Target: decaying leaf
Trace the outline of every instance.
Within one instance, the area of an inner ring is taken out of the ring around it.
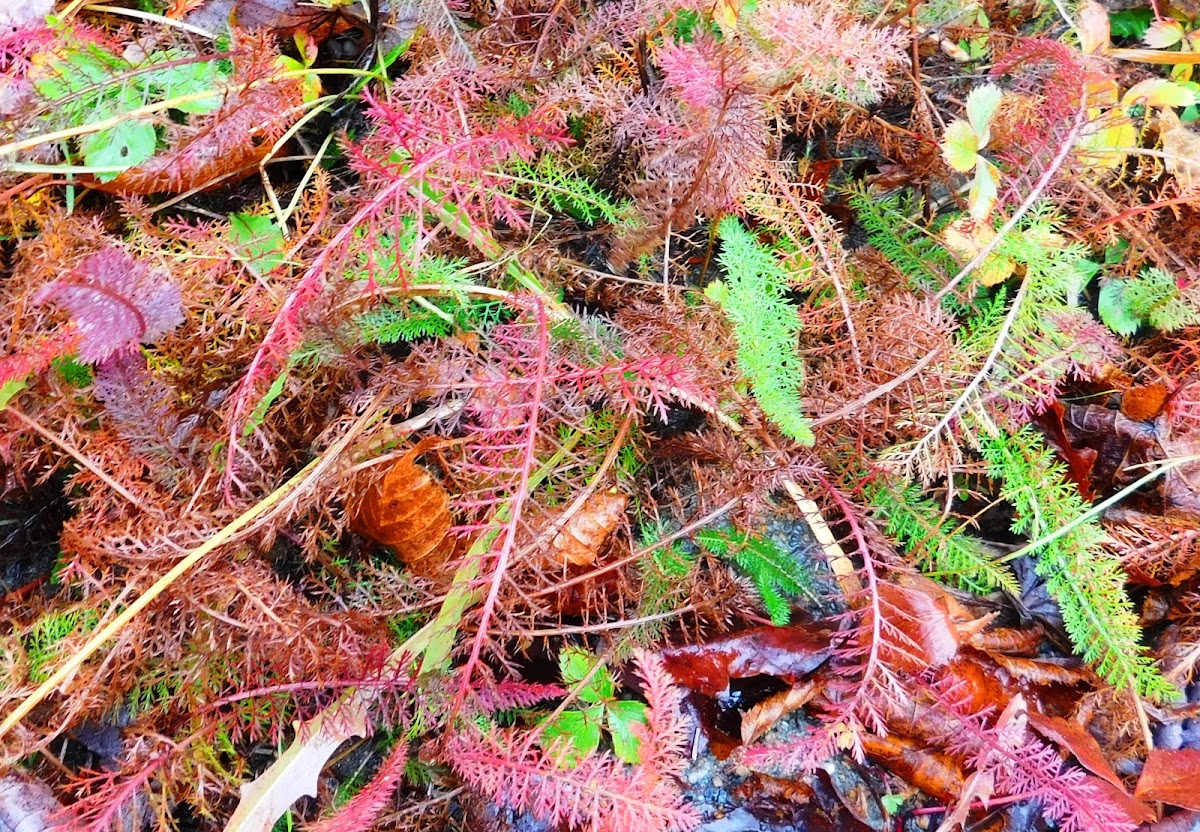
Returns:
[[[994,229],[986,223],[969,218],[962,218],[949,224],[943,232],[943,241],[948,248],[965,263],[977,256],[996,236]],[[975,271],[975,277],[983,286],[992,286],[1002,282],[1012,275],[1015,269],[1015,263],[1011,260],[991,253]]]
[[[564,562],[578,566],[586,566],[594,563],[600,550],[623,517],[628,498],[614,489],[591,494],[585,501],[579,511],[572,516],[550,543],[552,555],[556,563]]]
[[[1034,709],[1028,711],[1029,724],[1035,731],[1075,756],[1081,765],[1099,777],[1124,791],[1124,785],[1105,757],[1096,739],[1077,723],[1058,717],[1045,715]]]
[[[437,574],[446,563],[451,549],[447,536],[452,521],[448,494],[415,459],[441,441],[434,439],[420,442],[393,464],[385,474],[367,487],[353,510],[351,526],[354,530],[392,549],[400,560],[416,573],[427,575]]]
[[[1184,808],[1200,810],[1200,790],[1196,787],[1200,779],[1200,749],[1180,749],[1176,750],[1156,749],[1149,754],[1135,790],[1135,797],[1147,801],[1160,801]]]
[[[927,794],[947,803],[953,802],[963,790],[964,775],[960,764],[949,755],[931,748],[924,747],[915,740],[895,735],[884,737],[866,734],[862,738],[863,748],[868,757],[884,766],[894,774]]]
[[[1184,126],[1174,111],[1168,108],[1163,110],[1159,116],[1159,129],[1165,166],[1168,172],[1173,174],[1181,187],[1186,188],[1200,181],[1200,136]]]
[[[14,773],[0,778],[0,832],[42,832],[61,825],[52,819],[55,814],[62,811],[62,806],[47,785],[33,778]]]
[[[258,778],[242,785],[239,805],[225,827],[225,832],[269,832],[280,817],[302,796],[316,796],[318,776],[333,753],[347,740],[367,735],[369,728],[366,708],[358,700],[353,700],[334,714],[323,712],[298,729],[298,739]]]
[[[793,684],[802,680],[824,663],[832,653],[830,631],[810,624],[784,627],[761,627],[745,630],[735,635],[712,639],[706,644],[686,646],[666,651],[663,655],[667,670],[678,683],[694,691],[709,696],[716,696],[727,688],[730,680],[758,675],[771,675]]]
[[[802,707],[814,698],[819,688],[815,682],[811,681],[797,685],[772,696],[750,709],[741,720],[741,737],[744,744],[749,745],[764,735],[773,725],[786,716]]]

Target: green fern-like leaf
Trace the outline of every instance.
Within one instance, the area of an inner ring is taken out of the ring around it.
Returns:
[[[1136,615],[1124,588],[1125,576],[1117,559],[1103,552],[1104,531],[1096,521],[1078,522],[1086,509],[1078,490],[1064,477],[1065,470],[1034,431],[1027,426],[1014,434],[995,433],[981,436],[981,452],[989,464],[989,474],[1002,483],[1001,496],[1014,506],[1015,514],[1012,530],[1035,540],[1075,522],[1071,531],[1036,549],[1036,569],[1059,604],[1068,633],[1083,659],[1114,687],[1126,690],[1133,683],[1141,695],[1156,701],[1166,701],[1179,694],[1173,685],[1161,676],[1141,642]]]
[[[781,626],[789,623],[791,612],[789,598],[814,594],[814,580],[808,569],[769,538],[755,535],[747,535],[731,530],[704,529],[697,533],[696,542],[707,551],[717,556],[731,561],[752,580],[773,623]]]
[[[99,622],[99,615],[94,609],[77,608],[61,612],[49,613],[35,623],[25,641],[25,649],[28,662],[30,681],[41,683],[48,677],[48,666],[59,658],[61,641],[73,635],[81,635],[92,631]]]
[[[1019,586],[1009,570],[988,556],[979,542],[961,533],[951,518],[944,517],[941,507],[923,495],[921,487],[913,483],[889,487],[886,483],[875,486],[870,492],[871,508],[884,521],[887,535],[906,548],[914,564],[923,571],[942,574],[960,588],[983,595],[1000,587],[1019,595]]]
[[[803,367],[797,348],[797,334],[801,326],[798,311],[786,299],[787,275],[777,258],[754,238],[736,218],[726,217],[717,228],[723,245],[720,258],[727,280],[710,285],[708,295],[717,301],[733,325],[738,348],[738,362],[764,412],[788,436],[804,444],[813,445],[814,437],[810,423],[803,415],[799,390],[803,382]]]
[[[591,224],[603,221],[609,223],[616,224],[626,219],[630,212],[626,203],[619,203],[597,188],[578,172],[567,167],[563,156],[556,154],[543,154],[535,164],[520,159],[510,165],[509,169],[514,181],[526,191],[531,201],[538,206],[545,206],[557,212],[566,214]]]
[[[1166,332],[1200,324],[1200,309],[1181,292],[1175,279],[1169,273],[1157,268],[1149,268],[1136,278],[1110,281],[1101,288],[1099,299],[1099,311],[1102,321],[1122,337],[1132,335],[1145,325]]]
[[[868,192],[864,185],[848,191],[848,198],[858,221],[866,231],[871,244],[904,274],[913,289],[939,289],[958,269],[958,264],[932,233],[909,218],[920,214],[920,204],[911,197],[900,195],[884,197]]]

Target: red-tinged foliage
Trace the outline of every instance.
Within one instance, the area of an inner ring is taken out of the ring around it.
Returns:
[[[863,748],[867,758],[882,765],[902,779],[929,795],[948,804],[954,802],[962,793],[965,778],[960,764],[950,754],[926,747],[914,740],[894,735],[883,737],[869,735],[862,738]]]
[[[1038,802],[1046,816],[1069,832],[1129,832],[1137,826],[1121,805],[1112,801],[1097,780],[1088,777],[1084,771],[1064,763],[1056,749],[1043,743],[1030,733],[1023,697],[1017,696],[998,717],[965,709],[955,684],[950,682],[932,684],[926,688],[948,715],[946,744],[950,752],[965,759],[975,782],[988,782],[986,799],[1016,796]],[[971,794],[969,782],[964,794]],[[960,806],[964,818],[966,806]]]
[[[1200,792],[1197,788],[1197,779],[1200,775],[1200,749],[1185,748],[1181,749],[1155,749],[1150,752],[1136,786],[1135,797],[1148,801],[1159,801],[1184,808],[1200,810]]]
[[[1027,714],[1030,726],[1038,733],[1073,755],[1084,768],[1118,788],[1124,790],[1124,785],[1104,755],[1097,740],[1077,723],[1058,717],[1048,716],[1035,710],[1029,710]]]
[[[40,336],[20,353],[0,358],[0,385],[45,373],[55,360],[70,354],[78,348],[81,338],[79,330],[71,325],[66,325],[49,334]]]
[[[408,759],[408,747],[400,741],[386,757],[375,774],[367,784],[333,815],[307,827],[305,832],[364,832],[372,827],[377,817],[391,799],[404,774],[405,765]]]
[[[232,86],[217,109],[203,117],[192,116],[186,124],[172,124],[166,132],[168,148],[110,181],[93,183],[98,189],[123,194],[177,193],[213,187],[226,181],[252,175],[273,150],[273,146],[304,112],[304,78],[279,76],[283,73],[275,65],[276,54],[271,35],[241,36],[235,54]]]
[[[322,296],[329,271],[343,260],[348,247],[367,230],[367,273],[375,274],[377,257],[392,253],[402,282],[432,241],[428,234],[420,234],[415,249],[406,253],[382,247],[383,235],[391,233],[394,247],[400,244],[403,216],[415,216],[424,224],[426,214],[451,213],[461,218],[463,227],[488,227],[483,220],[489,209],[511,222],[522,222],[514,205],[498,191],[498,176],[491,168],[513,158],[531,160],[542,142],[560,143],[564,140],[555,113],[541,110],[522,118],[501,118],[481,125],[463,124],[454,108],[468,98],[482,96],[482,90],[458,88],[448,76],[443,84],[432,87],[447,97],[440,102],[437,95],[372,100],[370,113],[377,130],[361,146],[348,149],[353,164],[368,185],[370,195],[322,248],[273,316],[273,321],[232,397],[224,479],[227,498],[231,498],[242,467],[252,461],[241,440],[245,426],[265,387],[303,336],[312,305]]]
[[[179,289],[149,263],[131,256],[114,244],[86,258],[71,273],[44,286],[33,298],[35,303],[54,303],[70,311],[79,334],[79,357],[90,364],[102,362],[117,351],[155,340],[183,323],[183,313]]]
[[[567,768],[554,748],[542,749],[534,743],[535,735],[512,730],[493,729],[482,733],[474,726],[466,726],[448,739],[443,756],[467,783],[507,806],[526,811],[548,822],[596,832],[628,832],[635,829],[685,832],[698,826],[701,817],[682,800],[677,779],[684,765],[687,734],[679,710],[679,694],[659,659],[643,653],[636,659],[650,711],[648,724],[642,732],[638,765],[625,766],[608,753],[587,755],[577,766]]]

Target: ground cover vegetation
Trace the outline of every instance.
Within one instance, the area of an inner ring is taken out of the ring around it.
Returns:
[[[0,8],[0,518],[0,829],[359,830],[1084,830],[1192,829],[1200,812],[1200,684],[1200,127],[1200,10],[1189,0],[1053,0],[416,0],[298,3],[293,0],[66,0]]]

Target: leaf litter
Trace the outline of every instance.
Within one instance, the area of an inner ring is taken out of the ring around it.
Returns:
[[[70,3],[0,13],[0,304],[7,312],[0,362],[3,605],[0,658],[0,824],[12,829],[631,830],[1171,830],[1194,826],[1197,731],[1200,336],[1196,10],[1189,3],[1040,6],[1012,0],[897,6],[866,0],[383,3],[142,0],[128,8]]]

